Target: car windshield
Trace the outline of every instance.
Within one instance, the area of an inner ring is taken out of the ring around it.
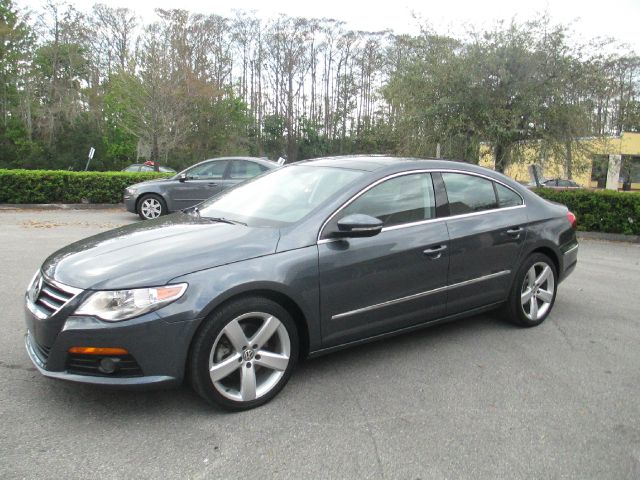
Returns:
[[[316,167],[300,165],[278,169],[237,186],[218,195],[203,203],[199,208],[199,212],[202,217],[221,218],[243,222],[255,226],[282,226],[299,221],[328,198],[364,173],[363,171],[329,167]]]

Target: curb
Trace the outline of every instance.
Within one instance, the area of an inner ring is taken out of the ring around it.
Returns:
[[[0,210],[83,210],[116,209],[124,208],[124,203],[114,204],[100,204],[80,203],[78,204],[0,204]]]
[[[636,243],[640,243],[640,236],[636,235],[630,235],[609,233],[595,232],[589,232],[577,231],[577,238],[581,240],[596,240],[617,242]]]

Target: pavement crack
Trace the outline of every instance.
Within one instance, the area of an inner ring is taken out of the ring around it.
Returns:
[[[551,318],[550,317],[551,322],[559,331],[567,344],[570,348],[571,350],[575,350],[575,347],[571,341],[569,336],[565,330],[555,319]]]
[[[35,371],[37,370],[33,367],[26,367],[22,365],[11,364],[0,361],[0,368],[2,368],[10,370],[20,370],[27,371],[32,372],[30,371]]]
[[[363,417],[365,430],[372,443],[377,466],[380,474],[380,478],[385,478],[384,470],[381,459],[379,448],[373,432],[372,425],[363,406],[358,397],[357,392],[354,391],[349,382],[347,382],[346,387],[357,406],[359,411]],[[336,367],[336,374],[341,374]]]

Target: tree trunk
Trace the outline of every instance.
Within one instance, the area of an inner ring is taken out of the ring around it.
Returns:
[[[498,142],[495,147],[495,170],[501,173],[504,173],[508,163],[508,148],[502,142]]]

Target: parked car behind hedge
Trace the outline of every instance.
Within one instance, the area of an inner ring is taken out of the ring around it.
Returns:
[[[142,219],[152,219],[168,213],[193,206],[230,187],[261,174],[278,167],[277,163],[262,159],[249,157],[223,157],[203,161],[186,169],[171,178],[149,181],[136,184],[125,189],[124,196],[125,209],[133,213],[138,213]]]

